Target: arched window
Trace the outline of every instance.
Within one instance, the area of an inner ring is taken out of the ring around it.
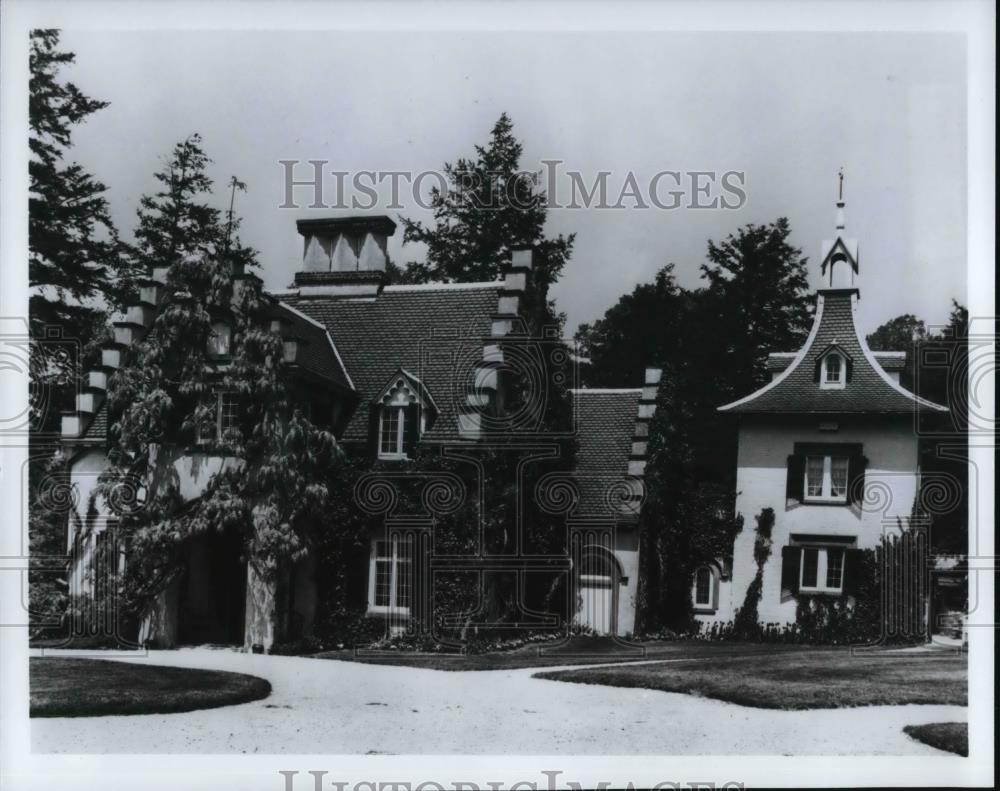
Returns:
[[[837,352],[830,352],[822,360],[820,383],[822,388],[831,389],[836,389],[843,388],[846,383],[846,363],[843,356]]]
[[[716,573],[710,565],[702,565],[695,570],[692,588],[692,600],[695,611],[705,612],[710,611],[714,612],[717,608],[717,586]]]

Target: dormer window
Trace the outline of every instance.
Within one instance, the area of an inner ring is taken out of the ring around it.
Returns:
[[[821,386],[825,388],[842,388],[845,384],[845,380],[846,368],[843,357],[835,352],[829,354],[824,358],[823,362],[821,378]]]
[[[407,411],[404,405],[397,406],[393,405],[381,407],[379,430],[379,446],[378,457],[384,459],[405,459],[404,445]]]
[[[428,429],[437,411],[433,401],[420,380],[400,368],[384,389],[381,395],[372,406],[371,419],[371,437],[376,458],[386,460],[404,460],[410,458],[416,445],[424,431]]]

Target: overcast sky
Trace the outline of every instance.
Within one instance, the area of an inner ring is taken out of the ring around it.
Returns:
[[[236,173],[250,191],[238,197],[244,241],[259,249],[267,287],[279,290],[289,284],[302,256],[294,220],[331,211],[278,209],[283,199],[283,159],[325,159],[335,170],[430,170],[473,152],[503,110],[511,116],[525,150],[522,167],[535,170],[543,159],[559,159],[589,180],[607,170],[613,198],[630,170],[646,181],[658,170],[745,171],[747,203],[741,210],[578,209],[550,210],[547,233],[577,233],[575,253],[553,295],[568,317],[567,331],[601,316],[619,297],[672,261],[683,285],[696,286],[708,239],[720,239],[743,224],[789,217],[793,241],[810,259],[810,276],[817,281],[819,243],[833,234],[837,169],[844,167],[848,235],[859,239],[861,252],[861,325],[866,331],[901,313],[913,313],[934,324],[946,321],[951,298],[966,301],[966,111],[965,46],[959,34],[626,33],[302,33],[66,32],[62,44],[78,56],[68,75],[89,95],[112,102],[76,132],[75,158],[108,184],[115,221],[126,237],[131,237],[138,197],[153,188],[152,174],[175,142],[197,130],[213,163],[220,208],[227,202],[223,184]],[[422,258],[421,248],[401,245],[401,229],[390,243],[390,255],[399,263]],[[425,219],[430,215],[404,194],[402,215]]]

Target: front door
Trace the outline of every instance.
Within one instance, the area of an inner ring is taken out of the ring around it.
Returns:
[[[206,643],[242,645],[244,637],[245,605],[247,578],[246,562],[241,560],[242,549],[239,537],[234,534],[209,533],[192,539],[188,548],[186,567],[181,589],[178,618],[178,642],[184,644],[201,644]]]

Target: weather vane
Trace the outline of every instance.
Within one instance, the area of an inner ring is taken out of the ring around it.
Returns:
[[[844,176],[843,171],[843,167],[841,167],[838,172],[839,184],[839,189],[838,200],[843,201],[843,182]]]

